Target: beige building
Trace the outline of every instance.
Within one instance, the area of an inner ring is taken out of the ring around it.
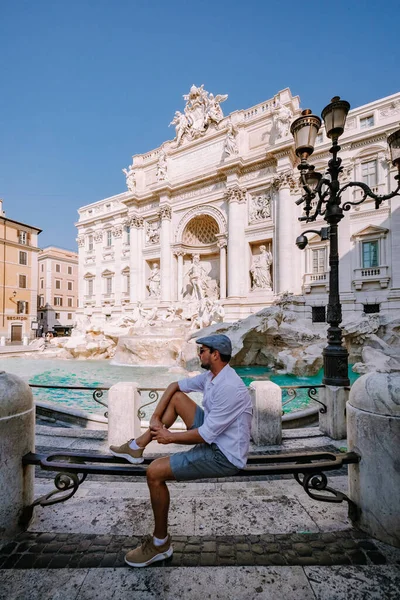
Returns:
[[[40,332],[49,332],[68,333],[72,327],[77,306],[78,290],[78,253],[52,246],[48,246],[39,252],[38,259],[38,319]]]
[[[37,278],[38,236],[42,230],[35,227],[7,218],[2,207],[2,203],[0,199],[0,240],[1,244],[0,253],[0,333],[2,344],[6,341],[21,342],[24,337],[33,338],[36,334],[35,328],[37,319],[36,303],[38,283]]]

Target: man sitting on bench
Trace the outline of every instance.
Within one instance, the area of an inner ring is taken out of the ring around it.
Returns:
[[[147,479],[155,523],[153,536],[147,536],[141,546],[127,553],[125,560],[131,567],[143,567],[171,556],[173,551],[168,530],[169,493],[166,481],[179,481],[232,476],[245,466],[249,447],[252,412],[252,403],[245,384],[228,363],[231,359],[232,347],[230,339],[226,335],[215,334],[197,340],[201,365],[206,372],[192,378],[188,378],[170,384],[162,396],[150,421],[150,428],[138,438],[119,446],[111,446],[110,450],[114,456],[125,458],[133,464],[143,462],[142,453],[152,439],[162,444],[178,444],[195,445],[188,451],[180,452],[152,461],[147,470]],[[168,431],[178,416],[184,421],[188,431],[174,432]],[[203,391],[203,408],[199,407],[186,393]]]

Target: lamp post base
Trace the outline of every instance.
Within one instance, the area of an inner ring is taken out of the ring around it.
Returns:
[[[342,346],[332,346],[328,345],[323,351],[324,365],[324,376],[322,382],[325,385],[344,387],[350,386],[350,381],[348,377],[348,351]]]

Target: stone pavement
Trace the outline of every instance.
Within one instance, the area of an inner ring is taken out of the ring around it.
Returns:
[[[400,550],[381,543],[352,528],[345,505],[316,502],[310,498],[292,477],[261,477],[250,481],[218,480],[170,484],[171,499],[170,530],[173,539],[174,555],[168,560],[144,569],[131,570],[122,562],[125,552],[139,543],[140,537],[151,531],[152,519],[146,483],[140,478],[92,477],[84,482],[74,497],[65,503],[38,509],[28,531],[10,540],[0,542],[0,600],[70,600],[88,600],[93,598],[134,599],[210,599],[248,600],[253,599],[340,600],[398,599],[400,586]],[[47,447],[103,451],[108,447],[103,433],[85,432],[38,427],[37,443],[39,451]],[[263,449],[288,451],[346,446],[344,441],[334,443],[314,429],[286,432],[282,448]],[[54,488],[50,473],[37,472],[35,495],[39,496]],[[343,470],[329,476],[329,486],[346,491],[347,473]],[[149,449],[155,456],[161,449],[154,443]],[[167,448],[173,452],[182,448]]]

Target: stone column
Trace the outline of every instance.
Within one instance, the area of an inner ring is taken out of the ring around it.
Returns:
[[[245,280],[244,273],[244,258],[245,254],[244,231],[244,224],[246,220],[246,189],[240,187],[237,185],[226,190],[226,198],[229,204],[228,215],[228,297],[238,297],[245,294],[244,285]]]
[[[124,228],[123,229],[123,224],[116,224],[113,228],[112,232],[113,236],[114,244],[114,266],[115,270],[114,281],[114,293],[115,305],[121,306],[121,301],[123,288],[122,283],[121,265],[122,247],[122,240]]]
[[[160,206],[161,231],[160,240],[160,259],[161,281],[161,301],[171,301],[171,218],[171,207],[167,204],[164,205]]]
[[[326,412],[323,413],[319,412],[319,428],[321,432],[336,440],[345,439],[347,430],[346,423],[346,405],[349,395],[349,391],[342,387],[327,386],[319,389],[318,398],[326,407]]]
[[[78,251],[78,278],[77,282],[78,286],[78,296],[79,310],[83,310],[84,306],[85,297],[86,291],[85,287],[87,282],[84,279],[85,272],[84,265],[86,249],[85,246],[85,237],[81,235],[77,237]],[[39,289],[39,295],[41,292]]]
[[[94,287],[93,291],[95,298],[95,307],[101,307],[102,305],[103,283],[101,274],[102,270],[103,259],[102,255],[103,251],[103,230],[99,229],[94,232],[95,253],[96,277],[94,283]]]
[[[277,232],[274,253],[274,264],[277,268],[277,273],[275,277],[276,288],[274,293],[281,293],[286,291],[293,292],[293,284],[294,280],[293,271],[293,255],[296,250],[293,223],[294,203],[291,197],[290,186],[295,184],[292,170],[288,170],[278,175],[274,182],[274,186],[278,193],[277,208]]]
[[[353,451],[361,456],[360,463],[348,466],[349,496],[360,510],[355,523],[358,527],[373,537],[393,546],[400,547],[400,517],[399,506],[400,472],[398,455],[400,444],[400,372],[384,373],[373,372],[359,378],[352,386],[347,411],[347,430],[348,450]]]
[[[282,438],[282,390],[278,385],[270,381],[263,381],[261,382],[252,382],[249,387],[253,405],[252,433],[251,433],[254,443],[259,446],[266,445],[277,445],[281,444]]]
[[[220,299],[225,299],[226,297],[226,252],[227,242],[226,237],[218,239],[218,246],[220,250]]]
[[[22,458],[26,453],[35,451],[34,445],[35,437],[35,408],[30,387],[17,376],[0,371],[0,491],[0,538],[14,535],[29,521],[31,514],[26,510],[33,503],[34,481],[34,466],[22,466]]]
[[[176,249],[175,254],[177,257],[177,300],[180,301],[182,300],[183,292],[183,261],[184,251],[182,250],[177,250]]]
[[[140,395],[138,389],[138,384],[135,382],[120,382],[111,387],[108,394],[108,441],[109,445],[120,445],[130,439],[139,437],[141,433],[141,429],[140,420],[137,414],[140,404]]]
[[[139,231],[143,226],[143,218],[135,215],[136,216],[131,217],[129,222],[130,228],[130,302],[133,303],[137,302],[139,298],[138,294],[139,286],[139,260],[140,260],[138,239],[139,241]]]

